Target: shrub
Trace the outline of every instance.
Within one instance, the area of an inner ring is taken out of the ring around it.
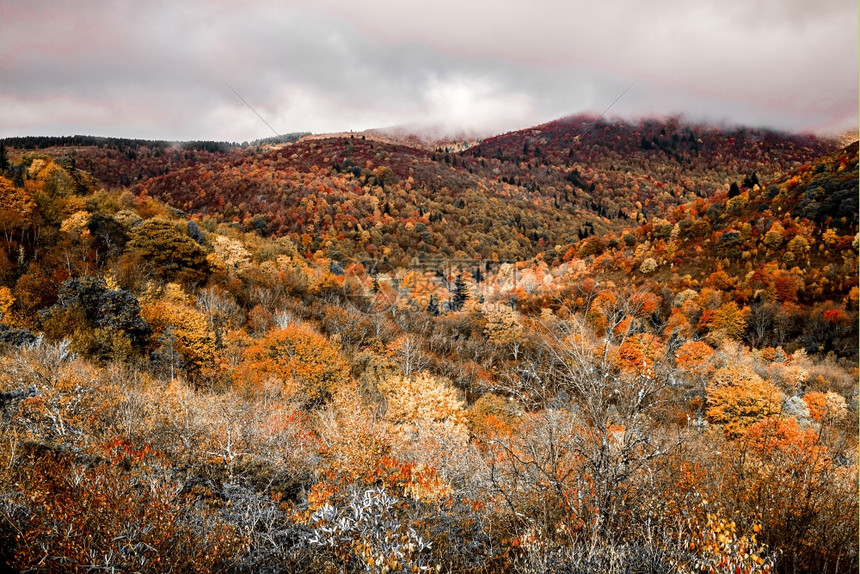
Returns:
[[[708,407],[705,413],[709,422],[722,425],[727,435],[735,437],[741,435],[748,426],[766,417],[778,414],[781,409],[782,402],[779,390],[773,385],[762,378],[746,366],[732,366],[716,370],[706,389]]]
[[[331,344],[324,336],[306,327],[291,324],[284,328],[272,331],[247,350],[246,355],[247,364],[243,368],[243,372],[239,374],[239,378],[254,385],[258,384],[268,376],[275,376],[283,382],[288,393],[297,393],[311,403],[322,403],[331,396],[339,385],[349,381],[349,366],[338,349]]]

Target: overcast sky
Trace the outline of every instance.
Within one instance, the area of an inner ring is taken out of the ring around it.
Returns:
[[[600,113],[635,81],[609,114],[626,118],[678,114],[695,121],[704,120],[829,134],[858,126],[858,4],[856,0],[519,0],[421,0],[167,1],[161,2],[0,0],[0,136],[85,134],[177,140],[202,139],[240,141],[272,136],[267,126],[227,87],[229,83],[278,133],[361,130],[402,124],[429,125],[495,134],[578,113]]]

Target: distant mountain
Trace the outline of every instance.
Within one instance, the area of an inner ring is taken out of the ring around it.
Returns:
[[[575,243],[592,235],[615,231],[670,213],[678,206],[700,198],[708,200],[751,178],[770,181],[837,148],[834,142],[818,138],[747,129],[722,130],[671,119],[634,124],[576,116],[474,142],[424,142],[404,128],[338,136],[306,136],[291,144],[220,148],[163,146],[124,140],[122,146],[96,141],[42,149],[51,156],[69,156],[76,165],[110,186],[122,186],[160,198],[193,215],[223,220],[249,231],[289,236],[310,253],[322,249],[342,258],[382,257],[402,265],[415,257],[528,258],[551,247]]]
[[[481,138],[490,135],[472,131],[453,131],[440,125],[398,125],[382,128],[369,129],[359,132],[342,132],[308,135],[302,139],[319,140],[340,137],[362,137],[383,143],[406,146],[431,151],[440,149],[455,152],[462,151],[480,143]]]

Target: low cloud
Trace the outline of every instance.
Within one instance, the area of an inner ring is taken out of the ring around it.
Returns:
[[[252,140],[272,133],[226,85],[227,81],[278,131],[343,131],[405,124],[490,134],[528,126],[578,112],[600,113],[634,80],[637,84],[610,111],[621,118],[679,113],[691,118],[794,130],[837,131],[857,125],[857,4],[850,1],[679,1],[593,3],[550,1],[504,6],[489,1],[416,3],[321,1],[191,2],[124,3],[104,0],[77,5],[3,0],[6,24],[0,42],[0,136],[86,133],[147,138]]]

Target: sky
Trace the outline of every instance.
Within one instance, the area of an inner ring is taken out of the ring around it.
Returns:
[[[153,139],[249,141],[278,133],[356,131],[402,125],[451,133],[493,135],[580,113],[599,114],[612,105],[606,116],[628,119],[680,115],[686,120],[828,134],[858,128],[858,4],[856,0],[536,0],[512,2],[504,0],[260,0],[86,1],[0,0],[0,136],[81,134]]]

